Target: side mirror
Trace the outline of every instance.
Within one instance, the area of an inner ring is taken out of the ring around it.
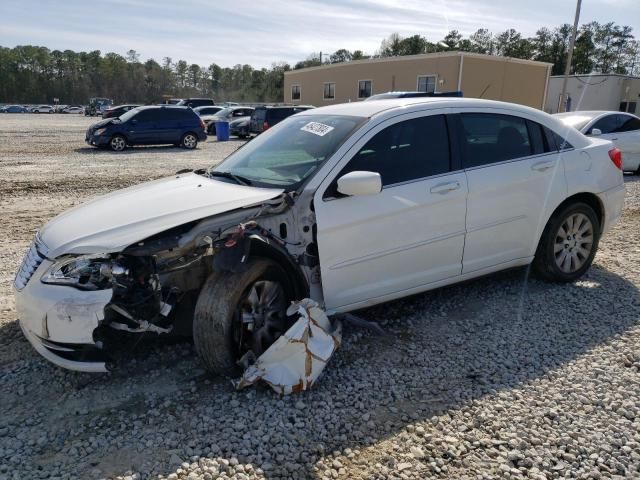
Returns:
[[[337,180],[337,189],[339,193],[350,196],[357,196],[374,195],[380,193],[382,189],[382,183],[380,174],[376,172],[364,171],[354,171],[344,175]]]
[[[593,128],[591,131],[590,135],[593,136],[598,136],[602,135],[602,131],[601,130],[597,128]]]

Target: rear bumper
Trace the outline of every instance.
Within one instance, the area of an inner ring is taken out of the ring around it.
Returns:
[[[205,131],[204,130],[200,132],[197,133],[199,141],[205,141],[208,137]]]
[[[623,183],[615,187],[600,194],[599,196],[604,206],[605,219],[602,231],[603,234],[610,230],[619,220],[622,214],[624,208],[625,188],[624,182]]]

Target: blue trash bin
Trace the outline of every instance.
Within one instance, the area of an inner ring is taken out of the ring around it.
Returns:
[[[216,128],[216,136],[218,141],[228,141],[230,137],[230,125],[228,121],[217,121],[215,126]]]

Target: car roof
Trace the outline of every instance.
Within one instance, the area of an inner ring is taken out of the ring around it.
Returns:
[[[633,116],[633,114],[629,112],[614,111],[604,110],[595,110],[583,111],[577,110],[579,111],[564,112],[555,114],[553,115],[560,118],[564,118],[576,116],[583,116],[593,118],[610,114],[616,114],[629,115]]]
[[[361,117],[373,119],[380,121],[405,113],[411,113],[438,109],[453,108],[462,108],[481,113],[492,113],[518,115],[539,123],[557,132],[561,132],[573,146],[580,148],[588,144],[587,138],[571,127],[566,126],[561,119],[534,108],[512,103],[489,100],[458,97],[415,97],[411,98],[400,98],[355,102],[339,104],[306,110],[295,115],[310,118],[325,115],[339,115]]]
[[[489,100],[452,97],[414,97],[412,98],[397,98],[344,103],[315,108],[305,111],[303,115],[341,115],[367,117],[369,118],[393,110],[401,110],[409,107],[456,108],[505,108],[524,112],[540,114],[540,111],[526,106],[511,103]]]
[[[162,104],[164,105],[153,105],[141,106],[137,108],[140,111],[150,109],[168,109],[183,110],[187,110],[192,111],[191,107],[186,106],[182,106],[174,105],[166,104],[168,105]]]

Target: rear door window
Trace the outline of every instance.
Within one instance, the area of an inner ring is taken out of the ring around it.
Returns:
[[[622,118],[621,124],[618,128],[617,132],[623,132],[636,131],[640,130],[640,119],[634,117],[628,116],[621,116]]]
[[[462,145],[463,159],[465,168],[478,167],[504,161],[530,156],[534,151],[532,147],[525,119],[509,115],[481,113],[464,113],[460,115],[462,128]]]
[[[535,122],[531,121],[527,121],[527,126],[529,133],[533,154],[536,155],[547,153],[551,151],[551,149],[549,145],[542,126]]]

